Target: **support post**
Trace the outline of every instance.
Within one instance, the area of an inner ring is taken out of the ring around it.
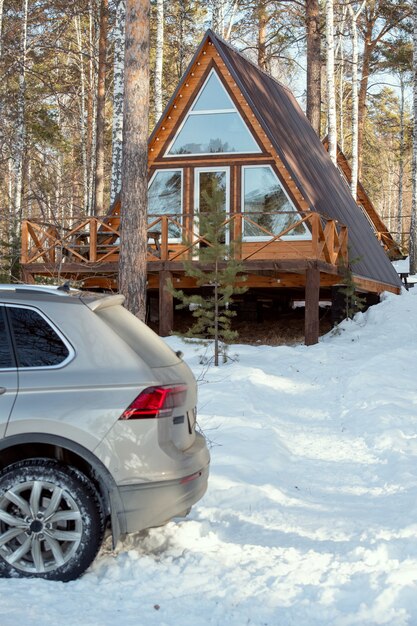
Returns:
[[[346,316],[345,297],[340,291],[340,286],[333,286],[331,289],[331,299],[332,303],[331,310],[331,315],[332,325],[334,326],[342,321]]]
[[[23,282],[27,284],[35,284],[35,279],[32,273],[29,271],[23,268],[21,273]]]
[[[320,270],[316,267],[309,267],[306,271],[305,304],[305,345],[312,345],[318,343],[319,333],[319,304],[320,282]]]
[[[174,315],[173,296],[167,287],[172,278],[171,272],[162,269],[159,274],[159,336],[169,336],[173,328],[173,319]]]

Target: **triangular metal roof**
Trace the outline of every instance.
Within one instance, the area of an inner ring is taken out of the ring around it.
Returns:
[[[353,271],[358,276],[400,287],[401,283],[396,272],[380,244],[377,240],[366,218],[354,200],[349,189],[346,185],[291,91],[267,74],[212,31],[208,29],[180,83],[167,106],[166,111],[170,109],[190,71],[208,40],[213,44],[281,160],[312,210],[348,226],[350,258],[354,262]],[[150,137],[150,143],[163,123],[165,111]]]

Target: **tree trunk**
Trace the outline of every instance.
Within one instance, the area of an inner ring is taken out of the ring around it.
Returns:
[[[212,0],[212,18],[211,27],[214,32],[222,37],[223,37],[224,27],[224,6],[225,0]]]
[[[326,0],[326,33],[327,55],[326,65],[328,112],[327,114],[328,124],[329,155],[336,166],[337,160],[337,140],[336,117],[335,87],[334,68],[334,19],[333,0]]]
[[[362,67],[358,103],[358,178],[360,179],[362,175],[362,156],[363,140],[366,114],[366,105],[367,91],[369,79],[371,57],[374,47],[372,44],[373,21],[368,20],[365,34],[364,43]]]
[[[104,141],[105,119],[105,95],[106,59],[107,36],[108,20],[108,0],[101,0],[99,42],[99,58],[98,73],[97,96],[96,135],[95,185],[94,204],[93,215],[101,215],[104,213]]]
[[[18,230],[21,219],[22,205],[23,177],[23,164],[26,140],[26,125],[25,121],[26,105],[26,73],[27,51],[27,32],[28,10],[28,0],[23,0],[22,11],[22,32],[20,53],[19,66],[19,84],[17,104],[16,144],[14,163],[14,180],[15,184],[14,191],[14,218],[13,231],[16,238],[18,237]]]
[[[149,104],[149,0],[126,0],[126,35],[125,66],[123,166],[122,170],[121,217],[121,244],[119,266],[119,288],[126,298],[126,307],[143,321],[146,315],[147,245],[147,151]]]
[[[125,0],[119,0],[117,7],[116,17],[116,21],[114,29],[114,80],[113,103],[112,144],[112,162],[111,195],[110,202],[113,203],[117,195],[120,191],[121,183],[122,150],[123,132],[123,99],[124,77],[124,59],[125,37]]]
[[[219,364],[219,307],[218,284],[217,280],[214,285],[214,365],[217,367]],[[215,269],[217,275],[218,269],[218,262],[216,258]]]
[[[231,34],[237,9],[238,9],[239,0],[234,0],[229,16],[229,22],[227,28],[225,27],[224,38],[227,42],[230,38]]]
[[[344,43],[345,33],[345,23],[348,7],[342,6],[341,15],[338,16],[338,34],[337,43],[335,46],[335,66],[337,64],[335,71],[338,76],[336,91],[335,98],[338,94],[338,107],[336,103],[336,113],[338,121],[338,143],[343,153],[344,135],[344,98],[344,81],[345,59]]]
[[[179,47],[178,70],[178,80],[181,79],[185,69],[185,48],[186,26],[187,13],[183,2],[180,2],[179,15]]]
[[[306,23],[307,45],[307,97],[306,114],[316,133],[320,138],[321,128],[321,54],[320,31],[320,22],[319,5],[318,0],[306,0]]]
[[[349,9],[351,16],[352,44],[352,159],[351,182],[351,192],[353,197],[357,202],[358,168],[358,159],[359,155],[358,142],[358,111],[359,107],[358,94],[358,42],[357,21],[359,16],[365,5],[365,0],[356,13],[349,4]]]
[[[397,235],[396,240],[401,246],[403,243],[402,238],[403,228],[402,224],[403,220],[403,191],[404,169],[405,142],[404,127],[405,92],[404,76],[400,73],[400,134],[399,157],[399,169],[398,192],[397,219]]]
[[[90,215],[93,211],[94,203],[94,182],[96,155],[96,125],[97,103],[96,95],[97,71],[97,47],[95,21],[95,0],[89,0],[89,84],[87,108],[87,146],[88,154],[87,161],[89,169],[88,194],[88,211]]]
[[[77,42],[79,60],[80,82],[79,110],[80,112],[80,132],[81,152],[83,179],[83,210],[86,215],[88,212],[88,175],[87,152],[87,136],[86,121],[85,98],[85,81],[84,58],[82,36],[80,17],[76,16],[74,19]]]
[[[267,52],[266,48],[267,28],[268,18],[265,0],[261,0],[258,5],[258,65],[262,70],[267,71]]]
[[[344,152],[344,109],[343,105],[344,101],[344,81],[345,61],[343,41],[341,41],[340,51],[339,70],[339,144],[342,152]]]
[[[412,194],[412,208],[410,230],[410,241],[409,245],[410,265],[410,274],[417,274],[417,0],[413,0],[413,5],[413,115],[414,119],[413,124],[413,147],[412,170],[412,179],[413,183]]]
[[[2,55],[2,32],[3,14],[3,8],[4,0],[0,0],[0,59]]]
[[[164,0],[157,0],[156,40],[155,61],[155,79],[154,83],[155,99],[155,104],[154,108],[155,114],[155,122],[157,122],[162,114],[162,85],[163,63],[164,30]]]

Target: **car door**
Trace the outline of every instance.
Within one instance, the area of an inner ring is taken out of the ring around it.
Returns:
[[[0,305],[0,438],[4,437],[9,418],[16,398],[18,387],[18,375],[11,345],[10,336],[5,314],[5,310],[4,306]]]

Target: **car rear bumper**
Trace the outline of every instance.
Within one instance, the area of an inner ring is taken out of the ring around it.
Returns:
[[[119,486],[119,493],[123,510],[118,511],[117,515],[121,534],[136,532],[148,528],[163,525],[174,517],[182,515],[203,496],[207,488],[209,470],[208,465],[191,475],[175,480]]]

